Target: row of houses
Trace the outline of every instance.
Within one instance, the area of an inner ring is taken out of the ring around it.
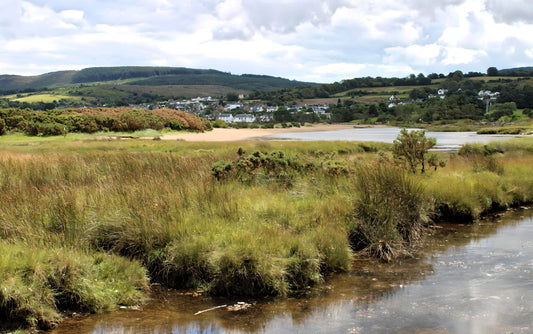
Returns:
[[[260,115],[256,116],[252,114],[240,114],[234,115],[227,113],[220,113],[222,114],[206,115],[206,119],[213,120],[219,119],[227,123],[251,123],[258,122],[267,123],[273,121],[273,115]]]
[[[170,100],[158,102],[157,104],[151,104],[147,103],[138,105],[130,105],[131,108],[138,109],[151,109],[168,108],[180,110],[184,110],[188,112],[202,115],[207,114],[224,114],[235,113],[235,111],[244,111],[245,113],[233,116],[238,118],[233,122],[241,122],[241,120],[248,123],[251,118],[242,116],[252,114],[272,114],[277,111],[280,107],[276,106],[270,106],[264,103],[252,103],[244,104],[241,102],[232,102],[222,105],[219,100],[209,97],[203,98],[199,97],[194,99],[182,100]],[[326,114],[329,108],[328,104],[311,105],[303,104],[294,106],[281,106],[287,110],[294,110],[298,112],[313,112],[317,114]],[[209,112],[205,111],[209,108]]]

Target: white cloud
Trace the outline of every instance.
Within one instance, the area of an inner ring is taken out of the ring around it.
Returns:
[[[512,24],[523,21],[521,22],[533,23],[533,3],[529,0],[486,0],[486,6],[488,10],[494,17],[497,21]]]
[[[442,62],[446,65],[454,65],[467,64],[472,63],[477,60],[481,57],[487,56],[487,52],[483,50],[471,50],[462,48],[454,47],[449,47],[444,50],[445,56]]]
[[[59,13],[60,17],[62,17],[65,21],[74,22],[83,22],[84,20],[84,12],[80,10],[64,10]]]
[[[533,2],[526,0],[443,0],[436,2],[424,0],[384,0],[376,1],[340,0],[150,0],[3,0],[0,15],[0,59],[0,73],[27,73],[26,68],[35,70],[34,75],[44,71],[111,65],[159,65],[214,68],[235,73],[257,73],[324,82],[336,81],[356,76],[406,76],[411,73],[445,73],[460,69],[483,71],[491,65],[500,68],[530,65],[533,54]]]
[[[434,43],[427,45],[412,45],[405,47],[396,47],[386,48],[384,52],[388,55],[384,59],[387,64],[403,63],[421,66],[427,66],[436,64],[442,51],[442,47],[439,45]]]
[[[413,68],[407,65],[379,65],[375,67],[381,72],[384,73],[382,76],[394,76],[398,77],[405,76],[409,73],[414,73],[415,71]]]
[[[311,73],[306,76],[307,80],[315,80],[319,81],[325,78],[330,79],[327,81],[339,81],[346,78],[352,78],[357,76],[360,71],[366,67],[364,64],[344,63],[332,63],[324,65],[312,69]]]

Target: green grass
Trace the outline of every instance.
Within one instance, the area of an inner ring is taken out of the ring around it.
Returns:
[[[30,94],[28,95],[23,97],[17,98],[13,98],[12,101],[25,102],[31,103],[36,102],[43,102],[47,103],[55,101],[59,101],[61,99],[71,100],[80,102],[82,98],[69,96],[67,95],[45,94]]]
[[[387,259],[409,252],[423,234],[429,218],[465,217],[474,219],[491,210],[533,201],[533,159],[531,139],[490,144],[493,155],[485,156],[482,149],[471,149],[471,155],[450,156],[447,168],[413,175],[392,166],[388,144],[344,142],[280,142],[202,143],[140,139],[110,140],[81,135],[66,137],[29,138],[19,135],[2,136],[0,145],[0,252],[4,255],[0,260],[0,320],[24,327],[49,328],[60,321],[63,310],[81,310],[96,312],[122,305],[140,304],[146,295],[147,279],[175,288],[195,288],[214,295],[287,296],[324,281],[328,273],[349,270],[354,252],[360,250]],[[219,181],[212,175],[212,167],[218,160],[236,165],[255,164],[253,151],[263,152],[263,162],[234,170]]]
[[[521,125],[501,126],[496,126],[488,128],[487,127],[483,127],[476,132],[479,134],[499,134],[506,135],[504,134],[517,135],[526,135],[533,134],[533,125],[525,123]]]
[[[23,242],[9,243],[0,241],[0,280],[1,284],[0,297],[0,322],[13,324],[11,327],[28,326],[46,329],[53,328],[62,318],[60,311],[69,310],[96,312],[110,309],[119,305],[129,306],[136,305],[145,299],[145,292],[148,288],[146,272],[137,262],[114,256],[94,253],[90,254],[57,246],[50,248],[45,245],[39,247],[31,246]]]

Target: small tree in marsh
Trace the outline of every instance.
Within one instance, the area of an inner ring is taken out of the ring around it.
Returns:
[[[393,142],[393,147],[392,151],[395,158],[405,161],[409,168],[414,173],[416,173],[416,168],[421,164],[421,172],[424,174],[425,170],[428,150],[436,145],[436,138],[426,138],[424,130],[417,130],[409,131],[404,128]]]

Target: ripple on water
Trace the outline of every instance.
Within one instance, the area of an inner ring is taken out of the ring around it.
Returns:
[[[314,333],[532,333],[531,316],[533,312],[533,220],[533,210],[509,212],[497,222],[487,221],[471,225],[443,225],[428,242],[427,250],[417,258],[400,260],[391,265],[363,259],[355,260],[352,273],[330,276],[324,286],[316,289],[305,298],[249,300],[212,298],[169,290],[162,287],[154,289],[152,301],[138,310],[132,309],[68,320],[62,326],[50,333],[230,333],[253,332],[276,333],[309,332]],[[246,305],[238,302],[246,302],[247,307],[236,311],[220,305]],[[194,315],[198,311],[213,309]]]

